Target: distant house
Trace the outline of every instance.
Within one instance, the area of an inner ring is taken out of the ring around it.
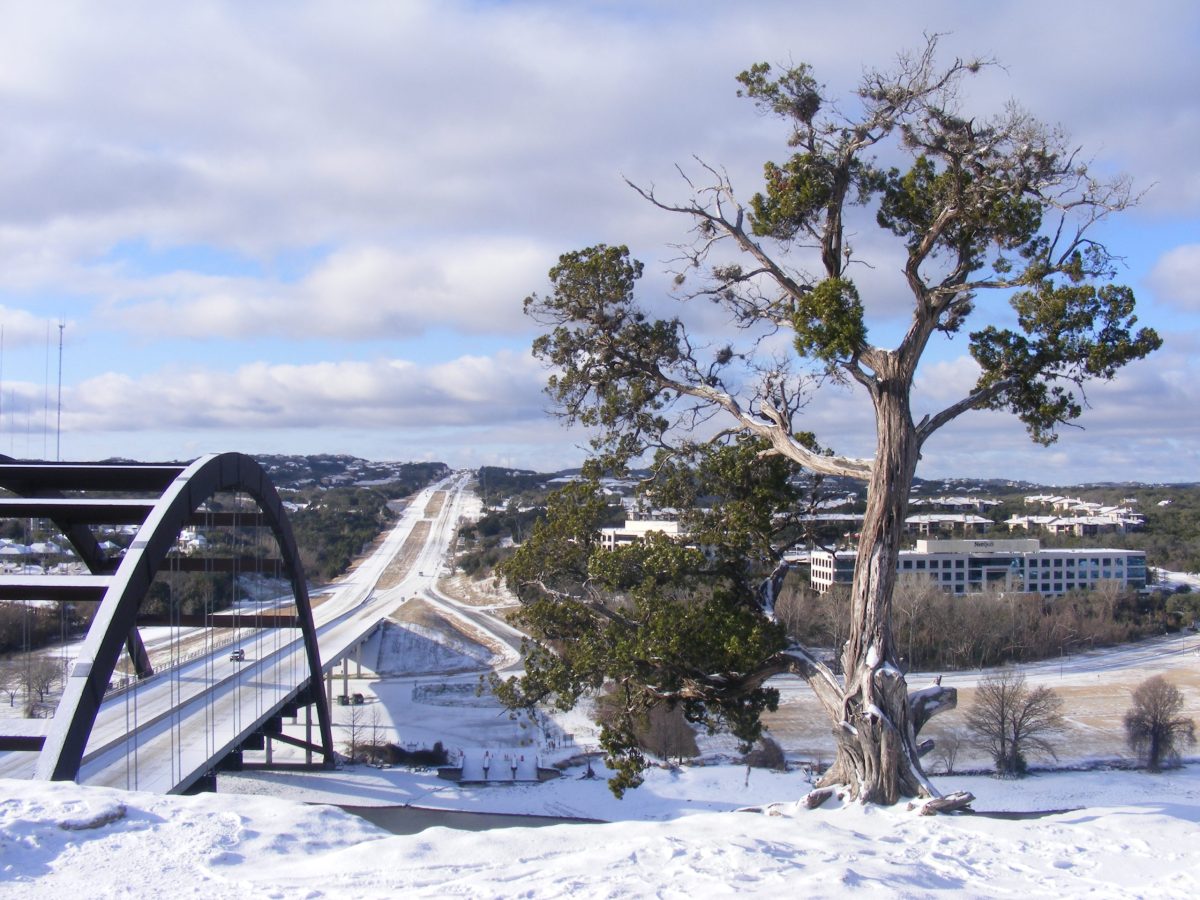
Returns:
[[[906,531],[925,535],[956,532],[964,534],[985,533],[996,524],[993,520],[969,513],[928,513],[909,516],[905,521]]]
[[[909,508],[924,507],[950,512],[982,513],[993,507],[1000,505],[1000,501],[982,498],[959,496],[943,496],[932,498],[912,498],[909,502]]]
[[[180,531],[178,541],[179,545],[182,550],[187,553],[200,552],[207,548],[208,544],[207,540],[204,534],[194,527],[186,527]]]
[[[649,533],[661,533],[675,538],[682,534],[678,520],[627,520],[623,527],[602,528],[600,531],[601,547],[607,550],[612,550],[620,546],[628,545],[644,539]]]
[[[1092,514],[1061,516],[1048,515],[1038,516],[1012,516],[1004,522],[1010,532],[1019,529],[1030,531],[1040,530],[1051,534],[1062,535],[1090,536],[1107,533],[1123,534],[1144,528],[1144,517],[1123,508],[1102,507],[1098,512]]]

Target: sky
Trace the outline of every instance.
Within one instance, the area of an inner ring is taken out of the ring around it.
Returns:
[[[782,127],[736,97],[735,75],[755,62],[809,62],[830,93],[845,97],[867,66],[883,67],[939,32],[941,58],[984,56],[1002,63],[973,80],[963,102],[986,117],[1015,97],[1037,117],[1066,129],[1098,172],[1128,174],[1143,197],[1099,234],[1124,261],[1120,276],[1138,295],[1140,321],[1158,328],[1165,346],[1109,383],[1090,387],[1084,419],[1049,449],[1030,443],[1020,423],[999,413],[969,413],[928,442],[918,475],[1009,477],[1059,484],[1093,481],[1195,481],[1200,473],[1200,172],[1194,150],[1200,139],[1200,8],[1190,2],[859,3],[473,2],[81,2],[0,2],[0,451],[17,457],[187,459],[218,449],[258,453],[346,453],[374,459],[434,459],[458,466],[493,464],[552,470],[580,463],[588,437],[555,419],[542,389],[547,373],[529,351],[538,328],[522,314],[522,299],[548,288],[547,272],[561,253],[598,243],[625,244],[647,265],[641,288],[648,308],[674,311],[665,271],[687,223],[648,205],[623,180],[651,186],[668,199],[687,199],[680,173],[700,160],[725,168],[742,199],[760,189],[762,163],[787,155]],[[842,453],[869,455],[874,439],[865,397],[826,390],[814,398],[801,425]],[[921,404],[951,402],[973,382],[972,365],[960,344],[934,347],[918,375]],[[899,256],[881,244],[865,283],[881,335],[900,324]],[[696,312],[703,333],[717,336],[729,325],[712,310]]]

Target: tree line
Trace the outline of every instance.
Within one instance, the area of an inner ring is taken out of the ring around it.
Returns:
[[[1163,633],[1168,601],[1161,596],[1122,590],[1114,583],[1102,584],[1092,591],[1075,591],[1054,598],[1033,594],[988,592],[966,595],[949,594],[927,579],[911,576],[899,579],[893,597],[893,624],[897,649],[905,669],[928,671],[991,667],[1007,663],[1033,661]],[[816,646],[841,647],[851,626],[849,593],[845,586],[834,585],[828,593],[820,594],[798,578],[788,579],[776,605],[777,616],[795,638]]]
[[[312,579],[331,580],[344,572],[377,536],[395,520],[396,516],[388,504],[411,493],[409,484],[372,487],[339,487],[288,495],[288,499],[307,501],[307,505],[288,515],[306,575]]]

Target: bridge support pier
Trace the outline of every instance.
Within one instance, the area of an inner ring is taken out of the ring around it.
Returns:
[[[311,705],[305,705],[305,731],[306,753],[306,764],[312,766],[312,728]]]

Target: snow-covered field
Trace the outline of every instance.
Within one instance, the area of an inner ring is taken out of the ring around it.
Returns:
[[[1200,773],[1195,767],[1162,776],[1125,772],[1043,775],[1015,783],[975,777],[954,782],[981,795],[980,807],[994,807],[1015,790],[1034,795],[1044,807],[1087,807],[1041,818],[1013,820],[977,815],[921,817],[908,810],[846,806],[804,811],[789,802],[765,812],[706,812],[680,816],[682,793],[692,792],[711,803],[744,797],[744,770],[728,766],[672,773],[659,770],[625,805],[629,819],[608,824],[562,824],[539,828],[507,827],[478,833],[436,826],[414,835],[389,835],[340,810],[281,799],[224,794],[179,798],[46,783],[0,781],[0,896],[18,898],[77,897],[349,898],[418,897],[721,897],[735,895],[838,897],[853,893],[884,897],[970,896],[985,897],[1194,897],[1200,894]],[[801,777],[752,773],[751,783],[765,782],[763,793],[794,797],[805,788]],[[572,777],[555,783],[581,806],[602,784]]]

